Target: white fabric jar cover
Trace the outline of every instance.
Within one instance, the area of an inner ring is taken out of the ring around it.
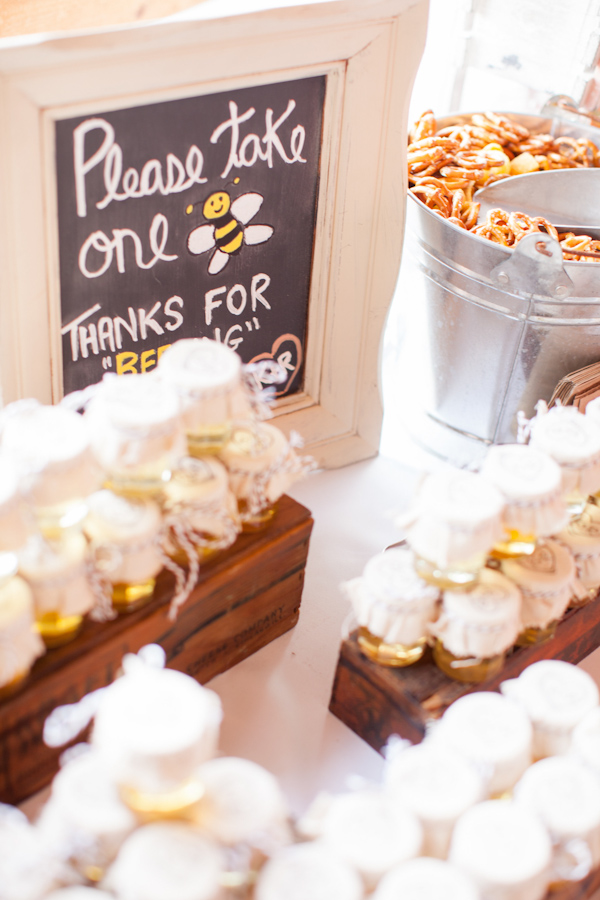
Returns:
[[[222,850],[195,829],[178,822],[158,822],[141,827],[127,838],[101,886],[113,891],[120,900],[216,900],[221,896],[221,876],[225,867],[225,858]]]
[[[423,830],[417,817],[379,789],[364,789],[331,797],[329,805],[324,814],[320,831],[320,839],[334,855],[356,869],[362,877],[367,888],[372,889],[383,875],[398,863],[419,856],[423,841]]]
[[[130,374],[125,378],[106,378],[96,386],[96,391],[86,409],[83,419],[90,437],[91,448],[100,465],[109,473],[134,474],[140,476],[146,471],[152,471],[161,465],[167,471],[185,451],[185,439],[181,417],[179,396],[173,388],[157,379],[154,374]]]
[[[64,617],[83,615],[92,609],[95,603],[95,598],[88,576],[88,550],[86,541],[83,535],[76,531],[66,531],[59,540],[50,542],[45,540],[38,535],[31,538],[19,554],[19,572],[28,583],[33,595],[36,618],[40,618],[46,614],[55,612]]]
[[[3,413],[0,448],[8,455],[20,474],[24,492],[36,509],[44,509],[85,498],[99,487],[101,479],[101,471],[92,454],[86,428],[80,415],[61,406],[44,406],[33,401],[18,401],[5,408]]]
[[[180,460],[164,490],[163,508],[168,524],[180,525],[193,541],[193,535],[209,535],[220,545],[227,547],[234,541],[241,528],[236,499],[229,487],[227,471],[222,463],[211,457],[199,458],[185,457]]]
[[[563,493],[568,496],[574,493],[586,497],[600,489],[600,426],[590,417],[583,414],[574,406],[556,407],[546,411],[541,411],[529,423],[531,434],[529,444],[552,457],[561,468]]]
[[[480,895],[473,881],[455,866],[441,860],[423,857],[402,863],[385,875],[372,896],[372,900],[439,900],[479,900]]]
[[[193,338],[177,341],[162,354],[157,367],[157,377],[163,380],[177,392],[181,400],[183,420],[186,431],[192,433],[203,427],[248,418],[251,411],[250,401],[241,377],[241,359],[235,352],[221,343],[204,338]]]
[[[571,733],[577,724],[592,710],[599,705],[599,691],[592,677],[579,667],[560,660],[541,660],[530,665],[515,679],[505,680],[500,686],[501,693],[522,706],[532,723],[534,731],[534,756],[538,758],[565,753],[569,750]]]
[[[541,900],[545,897],[550,878],[552,851],[550,837],[536,816],[516,803],[505,800],[490,800],[472,807],[460,818],[455,827],[448,860],[471,877],[485,898],[496,900]]]
[[[255,888],[255,900],[326,900],[363,900],[364,889],[359,876],[353,867],[337,857],[322,841],[299,844],[285,848],[273,856],[260,871]]]
[[[514,798],[516,802],[526,807],[541,820],[555,844],[564,845],[571,840],[582,840],[590,853],[589,868],[596,868],[600,863],[600,780],[597,775],[572,758],[555,756],[535,762],[524,774],[515,787]],[[585,870],[581,877],[587,875]]]
[[[290,813],[277,779],[264,768],[249,760],[232,757],[222,757],[207,761],[199,767],[196,774],[205,789],[197,819],[203,830],[214,839],[227,845],[245,843],[268,852],[278,845],[291,842],[291,834],[288,824]]]
[[[484,780],[477,767],[462,754],[448,746],[441,746],[427,739],[420,744],[399,750],[387,761],[384,776],[385,789],[395,804],[411,811],[419,820],[423,829],[424,842],[422,852],[427,856],[446,858],[454,825],[461,813],[486,797]]]
[[[478,582],[471,588],[463,591],[447,591],[443,593],[442,610],[438,619],[429,626],[430,632],[441,641],[445,648],[456,657],[465,658],[487,659],[501,654],[514,644],[521,630],[521,593],[511,581],[496,571],[484,567],[481,571]]]
[[[414,555],[408,547],[396,547],[374,557],[367,562],[362,576],[342,584],[342,589],[350,600],[359,625],[366,628],[374,635],[389,644],[397,643],[410,646],[426,637],[428,625],[436,615],[436,608],[440,595],[439,590],[423,581],[416,573],[414,567]]]
[[[218,454],[228,471],[230,486],[238,501],[245,501],[248,507],[248,514],[254,515],[277,501],[288,488],[312,469],[314,464],[311,459],[298,456],[288,442],[284,434],[276,427],[270,424],[258,423],[240,423],[236,425],[230,439]]]
[[[136,817],[121,800],[116,787],[97,754],[93,750],[85,752],[66,763],[53,779],[51,797],[44,807],[37,824],[48,846],[62,858],[69,858],[78,870],[84,874],[90,865],[104,870],[115,858],[124,840],[138,825]]]
[[[84,529],[90,541],[96,564],[104,576],[112,583],[139,584],[155,577],[163,567],[164,559],[159,540],[162,527],[160,508],[152,501],[131,500],[106,490],[94,493],[88,500],[89,512],[84,524]]]
[[[501,794],[513,787],[532,760],[532,727],[527,715],[520,705],[496,693],[490,692],[473,692],[458,699],[448,708],[431,733],[431,740],[440,746],[449,746],[473,762],[483,767],[488,781],[489,794]]]
[[[506,530],[539,537],[551,535],[560,530],[568,522],[568,511],[563,498],[561,469],[551,457],[529,445],[507,444],[490,447],[481,466],[481,475],[496,487],[506,500],[501,520]]]
[[[502,534],[501,517],[504,501],[501,495],[493,486],[476,474],[460,470],[448,471],[444,470],[427,477],[417,497],[412,523],[407,528],[408,538],[412,549],[421,557],[442,567],[446,567],[454,563],[467,561],[481,554],[486,554]]]
[[[215,755],[222,714],[220,700],[214,692],[202,687],[191,677],[171,669],[156,669],[143,665],[133,664],[130,672],[107,687],[96,714],[92,741],[110,775],[118,784],[142,793],[159,794],[175,790],[188,780],[196,777],[197,767]]]
[[[554,540],[544,540],[537,543],[534,551],[531,555],[502,561],[500,570],[517,585],[522,595],[522,623],[524,628],[544,628],[551,622],[561,618],[577,591],[575,561],[569,549]]]

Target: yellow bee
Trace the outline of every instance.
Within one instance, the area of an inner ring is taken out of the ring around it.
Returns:
[[[265,242],[272,236],[274,229],[270,225],[247,224],[256,214],[260,208],[264,199],[262,195],[252,192],[243,194],[232,201],[229,192],[222,190],[214,192],[203,202],[203,214],[210,224],[204,224],[193,229],[188,236],[187,245],[189,252],[194,255],[199,255],[215,248],[208,265],[208,274],[217,274],[226,266],[231,256],[239,253],[244,244],[253,245]],[[186,209],[186,213],[190,214],[196,204],[190,204]]]

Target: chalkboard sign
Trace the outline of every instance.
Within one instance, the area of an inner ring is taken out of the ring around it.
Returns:
[[[220,340],[235,349],[245,362],[274,357],[288,373],[279,395],[297,392],[302,386],[322,136],[325,75],[162,102],[55,121],[63,378],[64,394],[99,381],[106,371],[121,373],[150,371],[170,343],[182,338],[204,336]]]

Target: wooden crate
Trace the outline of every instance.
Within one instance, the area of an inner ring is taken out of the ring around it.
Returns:
[[[298,619],[309,540],[313,522],[309,510],[285,495],[273,523],[262,533],[241,535],[233,546],[202,567],[198,584],[174,623],[166,616],[173,589],[173,577],[166,571],[159,577],[153,599],[143,608],[105,624],[86,622],[77,638],[69,644],[49,652],[37,662],[22,689],[0,704],[0,800],[16,804],[48,784],[57,770],[59,751],[47,749],[41,740],[44,720],[56,706],[76,701],[86,693],[112,682],[126,652],[135,652],[150,642],[160,643],[166,651],[169,666],[193,676],[202,683],[223,672],[293,627]]]
[[[505,666],[499,675],[481,684],[462,684],[448,678],[434,664],[429,650],[414,666],[396,669],[383,667],[369,660],[359,651],[356,631],[341,645],[330,704],[330,711],[375,749],[380,752],[391,735],[399,735],[414,742],[421,742],[428,721],[439,717],[450,704],[459,697],[472,691],[497,689],[501,681],[518,676],[526,666],[541,659],[554,658],[577,664],[600,645],[600,597],[577,610],[570,610],[559,624],[554,639],[542,644],[515,649],[507,657]]]

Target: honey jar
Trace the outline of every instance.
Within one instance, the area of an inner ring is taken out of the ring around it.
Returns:
[[[430,624],[430,630],[436,639],[433,652],[435,664],[447,675],[455,680],[463,682],[479,682],[494,676],[501,670],[507,650],[513,646],[521,630],[521,594],[511,581],[499,573],[487,568],[482,571],[478,582],[466,591],[444,591],[441,614],[438,619]]]
[[[568,524],[569,514],[563,496],[561,469],[551,457],[529,445],[509,444],[490,447],[482,464],[481,475],[493,484],[503,495],[505,503],[502,515],[503,537],[494,543],[492,555],[500,559],[515,558],[533,553],[538,539],[554,534]]]
[[[80,630],[84,616],[95,606],[95,597],[88,576],[88,557],[86,540],[78,530],[65,530],[58,540],[47,540],[39,536],[32,537],[19,555],[19,572],[31,588],[34,601],[36,628],[48,649],[60,646],[74,639]]]
[[[573,406],[555,407],[545,412],[541,411],[530,423],[531,433],[529,445],[548,454],[557,462],[561,469],[563,494],[571,515],[578,515],[582,512],[589,495],[600,491],[600,426],[592,418],[581,413]]]
[[[59,538],[64,530],[81,524],[87,513],[86,499],[100,484],[101,472],[91,452],[87,431],[80,415],[62,406],[44,406],[33,401],[19,401],[6,407],[0,447],[18,470],[24,494],[33,507],[39,528],[47,538]]]
[[[600,781],[594,773],[574,759],[560,756],[556,756],[535,762],[524,774],[516,786],[514,793],[515,801],[530,810],[545,826],[553,842],[556,856],[564,853],[573,855],[579,865],[579,871],[565,873],[564,881],[584,878],[591,869],[600,865]]]
[[[522,629],[517,641],[518,645],[533,644],[548,640],[554,635],[558,622],[568,607],[574,592],[576,576],[574,559],[569,550],[554,540],[544,540],[537,543],[534,551],[531,555],[516,559],[504,559],[501,564],[502,571],[520,590],[522,597]]]
[[[255,900],[289,900],[294,897],[318,900],[334,897],[338,900],[363,900],[365,893],[361,880],[354,867],[341,859],[327,847],[320,842],[308,842],[287,847],[275,854],[259,872],[255,889]]]
[[[277,501],[294,482],[303,476],[310,466],[296,455],[281,431],[273,425],[257,422],[236,425],[229,440],[218,455],[227,469],[231,488],[237,499],[243,531],[259,531],[271,522],[276,512]]]
[[[463,812],[486,797],[486,785],[477,765],[471,762],[461,753],[448,746],[436,746],[435,742],[427,739],[420,744],[402,749],[392,754],[386,763],[384,779],[385,790],[396,804],[411,811],[420,821],[424,837],[422,853],[427,856],[443,859],[447,857],[454,824]]]
[[[543,900],[551,880],[552,846],[549,835],[537,817],[526,808],[513,801],[490,800],[476,805],[463,814],[455,826],[448,860],[470,877],[483,897],[492,897],[497,900]]]
[[[156,822],[137,829],[125,841],[102,886],[124,900],[157,900],[180,900],[185,897],[191,900],[217,900],[223,896],[221,892],[221,880],[226,865],[223,851],[198,831],[187,825],[175,822]]]
[[[522,706],[533,725],[533,753],[535,759],[567,753],[569,749],[573,730],[587,714],[599,705],[599,690],[590,675],[578,667],[560,660],[541,660],[530,665],[515,679],[506,680],[499,686],[502,693]]]
[[[574,607],[580,607],[596,597],[600,588],[600,507],[594,503],[587,503],[580,515],[572,518],[566,527],[555,536],[555,540],[565,546],[571,553],[575,561],[577,581],[569,606]]]
[[[124,497],[107,490],[97,492],[89,498],[89,513],[83,525],[98,569],[109,584],[114,608],[120,613],[130,612],[138,608],[152,597],[157,576],[163,567],[163,555],[159,538],[162,526],[160,510],[157,504],[151,501]]]
[[[251,412],[250,401],[242,380],[242,369],[240,357],[232,350],[221,343],[204,338],[178,340],[162,354],[157,369],[157,376],[177,392],[180,399],[189,455],[198,456],[219,452],[230,437],[233,420],[248,418]]]
[[[395,802],[384,791],[366,788],[332,797],[322,823],[319,840],[340,859],[355,868],[360,874],[367,889],[373,889],[382,876],[400,862],[417,857],[421,851],[423,840],[423,830],[416,816]]]
[[[264,768],[249,760],[232,757],[221,757],[204,762],[197,770],[197,777],[204,787],[204,796],[195,814],[195,820],[206,833],[218,842],[229,846],[244,845],[259,849],[264,852],[273,851],[277,847],[291,842],[292,836],[288,822],[290,815],[286,801],[276,778]]]
[[[451,747],[487,772],[488,783],[487,788],[490,796],[502,796],[511,790],[532,760],[532,727],[527,715],[520,705],[496,693],[483,691],[467,694],[450,705],[431,734],[431,739],[440,747]]]
[[[185,451],[185,437],[180,412],[180,400],[175,390],[151,374],[128,374],[126,378],[106,377],[99,385],[83,417],[90,437],[91,449],[106,475],[105,486],[115,492],[135,497],[153,497],[160,493],[171,476],[171,471]]]
[[[206,790],[197,775],[199,766],[215,755],[221,718],[221,706],[217,695],[201,686],[189,676],[171,669],[157,669],[143,663],[136,657],[124,659],[125,676],[116,680],[107,690],[96,714],[92,742],[110,778],[117,784],[122,799],[141,819],[184,818],[192,815]]]
[[[138,825],[135,815],[122,801],[115,786],[98,756],[93,750],[88,750],[67,761],[53,779],[50,798],[43,808],[37,824],[47,844],[57,856],[68,859],[77,872],[89,881],[96,883],[102,879],[108,867],[116,857],[124,840]]]
[[[372,660],[386,666],[400,667],[412,664],[422,657],[428,638],[428,625],[435,618],[440,594],[438,589],[424,581],[415,573],[413,552],[407,547],[392,548],[368,561],[362,576],[345,583],[342,588],[350,600],[359,625],[358,643],[363,653]]]
[[[178,541],[177,535],[183,533],[185,542],[192,544],[201,560],[206,560],[218,551],[231,546],[239,534],[241,527],[236,499],[229,486],[227,470],[215,457],[196,458],[184,457],[179,462],[165,488],[162,504],[166,521],[170,528],[168,552],[181,565],[187,564],[187,553]]]
[[[424,898],[439,898],[445,900],[479,900],[479,894],[474,884],[467,875],[454,866],[441,860],[422,857],[400,864],[385,875],[372,896],[372,900],[409,900],[424,900]]]
[[[444,470],[429,476],[424,483],[418,496],[414,519],[407,529],[409,542],[415,554],[415,568],[420,577],[441,589],[464,588],[475,583],[484,565],[489,549],[501,533],[500,518],[504,503],[497,489],[479,475],[461,470]]]

